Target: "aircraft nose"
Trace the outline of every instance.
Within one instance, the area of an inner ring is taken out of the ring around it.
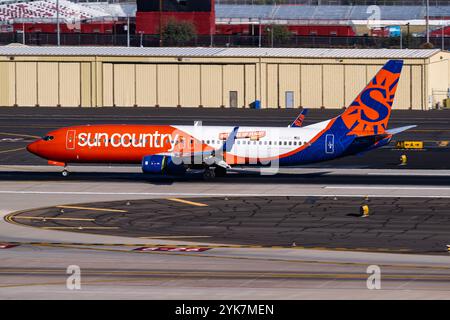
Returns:
[[[38,140],[36,141],[35,141],[27,145],[27,150],[32,153],[34,154],[38,154],[39,150],[39,140]]]

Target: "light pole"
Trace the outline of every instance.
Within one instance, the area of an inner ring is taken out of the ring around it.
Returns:
[[[57,46],[60,46],[60,13],[59,0],[56,0],[56,4],[57,18]]]
[[[429,0],[427,0],[426,3],[426,40],[428,44],[430,42],[429,31]]]
[[[259,41],[258,46],[261,47],[262,43],[261,44],[262,40],[262,30],[261,19],[259,19],[259,30],[258,43]]]
[[[159,22],[159,26],[160,44],[161,48],[163,45],[163,37],[162,33],[164,31],[162,30],[163,24],[162,18],[163,10],[163,0],[160,0],[159,3],[159,15],[160,13]]]
[[[127,47],[130,47],[130,18],[127,14]]]

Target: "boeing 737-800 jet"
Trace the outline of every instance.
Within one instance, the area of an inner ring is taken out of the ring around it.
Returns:
[[[47,160],[49,164],[65,166],[70,163],[110,163],[141,164],[144,173],[163,174],[184,174],[187,169],[203,169],[206,177],[223,176],[228,169],[238,165],[269,166],[291,166],[324,161],[365,152],[388,144],[393,135],[413,127],[409,126],[395,129],[388,129],[388,123],[403,64],[403,60],[389,60],[341,115],[331,119],[307,126],[302,126],[305,111],[288,127],[249,127],[162,125],[91,125],[67,127],[50,132],[44,137],[28,145],[27,150]],[[68,173],[65,168],[62,173],[65,177]]]

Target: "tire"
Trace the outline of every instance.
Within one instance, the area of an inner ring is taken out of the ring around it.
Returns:
[[[221,167],[217,166],[219,167],[215,167],[214,172],[216,177],[222,177],[226,176],[227,172],[227,170],[225,168]]]
[[[208,167],[204,172],[203,175],[203,179],[206,180],[211,180],[215,178],[215,174],[214,170],[209,169]]]
[[[70,173],[66,170],[63,170],[61,173],[61,174],[63,177],[67,177],[69,174]]]

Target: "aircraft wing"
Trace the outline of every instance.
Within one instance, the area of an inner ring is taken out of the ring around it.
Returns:
[[[235,142],[235,140],[239,127],[234,127],[221,147],[214,150],[203,151],[195,152],[181,152],[161,153],[157,154],[159,155],[170,156],[186,163],[190,163],[191,159],[197,157],[202,157],[205,164],[210,165],[214,164],[227,169],[231,167],[223,160],[223,152],[230,152]]]

